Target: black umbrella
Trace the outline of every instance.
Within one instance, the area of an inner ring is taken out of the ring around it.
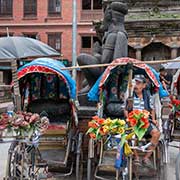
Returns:
[[[0,38],[0,60],[3,61],[11,60],[12,75],[12,79],[14,83],[14,99],[17,111],[18,110],[20,110],[21,106],[21,99],[19,89],[19,85],[17,75],[17,60],[24,59],[24,58],[41,57],[60,56],[60,53],[59,53],[55,50],[49,46],[45,44],[40,41],[31,38],[23,37],[18,37],[12,36],[14,37],[4,37]]]
[[[17,37],[13,36],[11,37],[4,37],[0,38],[0,60],[20,59],[24,58],[33,57],[43,57],[58,56],[61,54],[54,49],[42,42],[31,38],[23,37]]]

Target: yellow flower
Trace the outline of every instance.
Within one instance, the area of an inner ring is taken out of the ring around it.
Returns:
[[[109,118],[107,118],[104,122],[105,125],[110,126],[112,124],[112,120]]]
[[[106,132],[106,135],[109,131],[109,127],[106,125],[105,124],[102,128],[105,134]]]
[[[127,123],[123,120],[120,120],[120,118],[118,121],[121,126],[123,126]]]
[[[118,132],[119,134],[123,134],[125,132],[124,128],[118,128]]]
[[[112,129],[111,130],[112,133],[117,133],[118,129],[119,128],[114,128]]]

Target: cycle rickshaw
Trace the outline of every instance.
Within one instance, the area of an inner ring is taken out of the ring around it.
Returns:
[[[65,66],[59,61],[48,58],[39,58],[25,65],[18,70],[18,77],[20,88],[22,111],[41,114],[48,117],[49,121],[49,125],[46,132],[42,135],[37,132],[30,142],[25,139],[21,140],[15,139],[11,145],[9,150],[6,174],[6,179],[26,179],[30,180],[41,179],[45,179],[49,177],[49,172],[54,172],[58,173],[58,176],[67,176],[72,174],[74,168],[75,166],[76,178],[78,180],[82,178],[82,149],[81,151],[82,136],[77,127],[78,121],[75,104],[76,92],[76,85],[74,81],[71,77],[68,71],[60,70]]]
[[[97,101],[98,103],[98,110],[97,115],[100,117],[105,118],[109,117],[114,119],[119,118],[124,119],[124,110],[125,106],[124,103],[124,99],[127,99],[129,95],[132,96],[132,90],[131,85],[132,77],[137,74],[144,74],[149,81],[152,89],[152,91],[159,88],[159,83],[155,76],[153,72],[154,70],[150,67],[137,60],[129,58],[121,58],[113,61],[107,68],[103,74],[96,83],[90,91],[88,95],[90,100]],[[132,156],[126,157],[126,162],[119,171],[114,167],[114,163],[117,153],[112,144],[115,142],[115,147],[117,144],[116,140],[111,139],[112,142],[109,143],[109,139],[101,139],[100,141],[91,139],[89,141],[88,155],[87,176],[87,180],[91,180],[92,178],[104,180],[109,178],[109,173],[110,174],[113,174],[115,179],[132,179],[132,174],[135,174],[136,178],[142,175],[149,173],[149,176],[155,175],[159,175],[163,165],[162,153],[163,143],[160,141],[157,147],[153,152],[153,156],[152,159],[154,167],[153,170],[146,171],[146,173],[142,174],[139,169],[135,167],[132,160]],[[156,96],[158,102],[159,95],[157,91]],[[105,176],[106,172],[108,175]],[[95,165],[95,169],[93,168]]]
[[[172,141],[179,142],[180,142],[180,71],[179,68],[173,77],[173,80],[171,86],[171,92],[169,104],[164,105],[162,109],[163,114],[165,112],[166,112],[166,116],[162,117],[162,118],[164,122],[163,130],[164,132],[164,137],[166,144],[166,150],[168,153],[168,147],[180,148],[179,146],[173,143],[171,143]],[[180,178],[180,170],[180,154],[178,154],[176,160],[176,179],[179,180]],[[167,161],[168,161],[168,157],[166,156]],[[175,67],[175,65],[173,69],[177,69]],[[170,64],[174,65],[171,63],[170,63]],[[177,61],[176,63],[178,63]],[[171,67],[170,69],[172,69]]]

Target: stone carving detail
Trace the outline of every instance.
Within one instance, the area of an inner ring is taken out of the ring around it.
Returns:
[[[103,43],[101,44],[98,42],[94,43],[93,51],[92,55],[83,53],[78,56],[77,59],[79,65],[85,65],[100,64],[109,63],[113,61],[115,59],[123,57],[127,57],[128,49],[128,38],[127,33],[124,26],[124,18],[127,13],[128,13],[128,9],[127,4],[125,0],[103,0],[103,7],[104,17],[102,21],[94,22],[96,21],[93,22],[97,35],[101,41]],[[102,68],[91,68],[87,69],[83,69],[83,72],[86,78],[88,83],[88,87],[87,87],[83,90],[81,92],[87,91],[96,81],[102,73],[105,70]]]

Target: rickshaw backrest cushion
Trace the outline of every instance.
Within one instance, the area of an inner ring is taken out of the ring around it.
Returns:
[[[40,114],[40,113],[44,111],[48,114],[48,118],[50,119],[50,122],[54,122],[60,118],[62,123],[63,120],[63,116],[64,117],[64,121],[67,121],[67,116],[70,116],[71,112],[71,107],[69,102],[65,100],[59,100],[59,101],[43,99],[40,99],[33,101],[28,105],[27,110],[27,111]]]

